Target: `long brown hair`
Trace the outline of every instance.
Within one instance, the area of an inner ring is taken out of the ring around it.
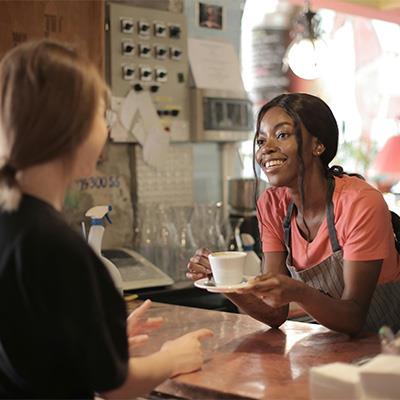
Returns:
[[[72,157],[77,148],[88,136],[101,97],[107,102],[107,87],[95,67],[75,50],[67,45],[52,40],[41,40],[22,44],[8,52],[0,63],[0,208],[9,211],[17,208],[21,192],[18,186],[17,173],[29,167],[51,161],[61,157]]]

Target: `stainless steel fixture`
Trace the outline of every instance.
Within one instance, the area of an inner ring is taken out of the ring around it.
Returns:
[[[191,109],[192,113],[191,124],[191,128],[194,141],[218,141],[223,142],[249,140],[253,132],[253,118],[252,105],[245,92],[235,92],[222,90],[191,88]]]
[[[256,189],[256,178],[228,178],[228,202],[229,206],[239,213],[250,213],[256,209],[256,199],[265,189],[267,185],[265,181],[258,180],[257,194],[255,193]]]
[[[228,178],[228,206],[229,218],[233,233],[229,241],[229,250],[242,249],[241,233],[249,233],[255,240],[254,251],[261,257],[262,251],[259,235],[258,224],[256,213],[256,198],[265,190],[268,185],[265,181],[259,180],[257,183],[255,178]],[[255,195],[257,189],[257,195]]]

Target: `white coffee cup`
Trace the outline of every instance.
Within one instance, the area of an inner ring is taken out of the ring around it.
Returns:
[[[212,271],[215,282],[217,286],[222,286],[235,285],[239,284],[243,281],[246,256],[247,255],[245,252],[235,251],[226,251],[222,252],[213,252],[208,256]]]

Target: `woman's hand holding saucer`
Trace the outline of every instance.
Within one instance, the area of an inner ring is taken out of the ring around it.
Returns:
[[[293,279],[286,275],[280,274],[267,273],[267,274],[260,275],[253,278],[249,279],[247,285],[242,288],[236,290],[236,293],[243,294],[248,294],[250,293],[262,299],[265,303],[271,307],[276,308],[286,305],[292,301],[300,301],[300,295],[304,287],[304,283]]]

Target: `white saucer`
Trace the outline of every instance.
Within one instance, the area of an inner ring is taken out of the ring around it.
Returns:
[[[209,292],[216,293],[226,293],[235,292],[235,290],[243,287],[247,285],[247,280],[248,279],[244,278],[244,281],[239,284],[233,285],[222,285],[216,286],[212,283],[207,283],[209,282],[209,278],[203,278],[194,282],[194,285],[199,288],[208,290]]]

